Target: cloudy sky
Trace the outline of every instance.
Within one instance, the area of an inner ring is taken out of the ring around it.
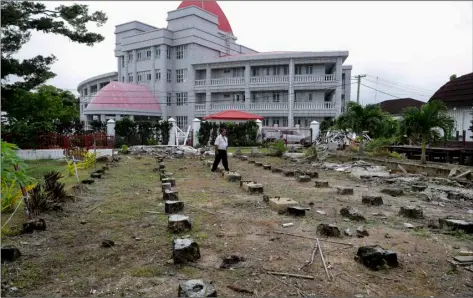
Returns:
[[[349,50],[349,57],[345,63],[353,65],[352,75],[367,74],[368,78],[361,80],[363,84],[389,94],[384,94],[362,86],[360,98],[362,103],[371,103],[398,97],[410,97],[425,101],[455,73],[459,76],[473,71],[473,1],[419,2],[406,1],[400,2],[330,2],[308,1],[304,2],[288,1],[274,2],[240,1],[219,1],[220,5],[228,18],[239,43],[259,51],[316,51]],[[57,76],[48,83],[74,92],[79,82],[96,75],[116,70],[117,64],[114,54],[114,25],[136,20],[158,27],[166,27],[167,12],[176,9],[180,2],[174,1],[162,2],[142,1],[91,1],[82,3],[89,5],[90,10],[103,10],[108,16],[108,23],[101,28],[91,24],[90,29],[105,36],[105,41],[92,47],[73,43],[64,37],[34,33],[30,42],[17,54],[21,58],[27,58],[39,54],[57,56],[58,62],[52,67]],[[50,7],[68,3],[64,2],[45,2]],[[352,87],[352,100],[356,100],[356,83]]]

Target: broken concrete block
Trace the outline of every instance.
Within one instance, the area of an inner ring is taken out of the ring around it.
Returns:
[[[383,189],[379,192],[386,194],[387,194],[394,197],[401,196],[403,195],[403,190],[399,188],[385,188],[387,189]]]
[[[42,231],[46,230],[46,224],[44,220],[45,219],[32,219],[30,220],[29,220],[25,223],[23,223],[22,232],[23,233],[32,233],[35,231]]]
[[[327,181],[315,181],[315,187],[318,188],[328,188],[329,186],[329,182]]]
[[[294,216],[305,216],[306,214],[306,210],[309,209],[304,207],[298,206],[291,206],[287,208],[287,214]]]
[[[423,211],[420,207],[412,206],[404,206],[400,208],[399,215],[409,218],[416,219],[422,219],[423,217]]]
[[[21,253],[20,250],[14,247],[3,247],[5,248],[1,248],[1,261],[2,263],[7,262],[12,262],[16,260],[21,257]]]
[[[425,190],[426,188],[427,190],[427,185],[415,184],[417,185],[412,185],[411,187],[412,191],[419,192],[421,192]]]
[[[227,172],[229,173],[224,174],[224,178],[225,177],[227,181],[232,182],[237,182],[241,181],[241,175],[239,173],[235,172]]]
[[[277,198],[273,198],[269,199],[269,204],[270,208],[274,210],[280,212],[278,211],[286,212],[288,207],[292,207],[300,205],[299,204],[299,203],[289,198],[285,198],[275,197]]]
[[[353,234],[352,233],[350,229],[351,228],[346,228],[344,231],[344,235],[350,237],[352,237]]]
[[[441,229],[445,229],[454,231],[461,230],[468,234],[473,234],[473,222],[469,221],[462,220],[456,219],[439,219],[439,226]]]
[[[322,223],[318,225],[317,229],[317,233],[322,236],[329,237],[340,237],[340,231],[338,227],[336,225],[332,224],[326,224]]]
[[[248,160],[248,156],[243,155],[239,157],[241,161],[247,161]]]
[[[297,179],[298,182],[309,182],[311,181],[311,177],[306,175],[298,175],[296,179]]]
[[[163,193],[163,200],[168,201],[175,201],[179,200],[179,195],[177,190],[165,190]]]
[[[283,171],[282,168],[274,167],[272,167],[271,170],[272,173],[281,173]]]
[[[262,194],[263,192],[263,186],[262,184],[250,181],[240,181],[240,186],[247,192],[251,194]]]
[[[235,268],[239,267],[240,263],[246,261],[246,258],[236,255],[229,255],[231,256],[224,257],[222,262],[220,266],[218,267],[221,269],[226,269]]]
[[[397,254],[392,251],[383,249],[383,248],[377,245],[371,245],[369,246],[364,246],[359,248],[356,257],[355,255],[355,260],[360,263],[373,270],[377,270],[388,267],[394,268],[398,266]]]
[[[162,182],[161,187],[163,194],[165,191],[166,190],[172,190],[171,185],[171,183],[163,183]]]
[[[176,233],[180,233],[191,230],[192,228],[192,224],[189,217],[184,215],[174,214],[175,215],[170,215],[168,218],[168,228],[171,232]]]
[[[318,172],[314,171],[304,171],[304,174],[312,178],[319,178],[319,176]]]
[[[266,170],[271,170],[271,165],[263,165],[263,169]]]
[[[208,283],[200,279],[181,281],[179,285],[178,292],[178,297],[217,297],[216,289],[212,282]]]
[[[171,185],[171,187],[176,187],[176,183],[175,179],[169,178],[164,178],[160,181],[163,183],[170,183]]]
[[[96,173],[91,173],[90,176],[92,178],[98,178],[98,179],[102,178],[102,174]]]
[[[159,163],[158,166],[159,169],[165,169],[165,164],[161,163]]]
[[[358,211],[358,209],[351,207],[345,207],[340,210],[340,214],[344,217],[348,218],[352,220],[359,221],[364,221],[365,219],[363,215]]]
[[[293,170],[286,169],[282,171],[283,175],[286,177],[293,177],[295,175],[295,171]]]
[[[366,236],[369,236],[369,234],[367,230],[366,230],[364,226],[358,226],[356,230],[356,234],[358,238],[362,238]]]
[[[174,264],[184,264],[188,262],[194,262],[200,259],[201,255],[200,254],[200,250],[198,244],[193,240],[189,238],[179,238],[174,240],[173,245],[173,256]]]
[[[447,194],[447,198],[450,200],[471,200],[467,195],[462,193],[449,191]]]
[[[255,160],[248,160],[249,165],[250,164],[254,164],[255,162]]]
[[[256,162],[253,164],[257,167],[262,167],[263,165],[263,163],[261,162]]]
[[[354,194],[353,188],[347,187],[343,187],[339,186],[338,188],[337,186],[337,194],[342,195],[350,195]]]
[[[182,201],[166,201],[165,204],[165,213],[168,214],[173,214],[178,213],[184,209],[184,202]]]
[[[366,205],[378,206],[383,205],[383,200],[381,196],[374,196],[366,195],[362,195],[362,203]]]

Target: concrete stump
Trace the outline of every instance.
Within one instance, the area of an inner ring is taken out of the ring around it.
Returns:
[[[327,237],[340,237],[341,234],[339,229],[336,225],[332,224],[326,224],[322,223],[318,225],[317,230],[317,234]]]
[[[164,194],[165,190],[169,190],[170,192],[172,190],[171,185],[171,183],[162,183],[161,185],[162,191]]]
[[[247,161],[248,160],[248,156],[243,155],[239,157],[241,161]]]
[[[248,160],[249,165],[250,164],[254,164],[255,162],[255,160]]]
[[[208,283],[200,279],[181,281],[179,285],[178,293],[178,297],[217,297],[216,289],[212,282]]]
[[[421,192],[425,190],[426,188],[427,190],[427,185],[423,185],[417,184],[416,185],[412,185],[411,187],[412,191],[419,192]]]
[[[309,182],[311,181],[311,177],[306,175],[298,175],[296,179],[297,179],[298,182]]]
[[[280,168],[276,167],[272,167],[271,170],[273,173],[281,173],[283,170]]]
[[[198,244],[193,240],[189,238],[180,238],[174,240],[173,245],[173,256],[174,264],[184,264],[188,262],[194,262],[200,259],[200,250]]]
[[[261,162],[256,162],[253,164],[257,167],[262,167],[263,165],[263,163]]]
[[[171,187],[176,187],[176,183],[175,179],[169,178],[164,178],[160,181],[162,181],[162,183],[170,183],[171,185]]]
[[[377,196],[363,195],[362,198],[362,203],[366,205],[378,206],[383,205],[383,200],[381,196]]]
[[[247,192],[251,194],[262,194],[263,192],[263,185],[255,182],[248,181],[242,182],[244,181],[240,181],[240,186]]]
[[[168,201],[178,201],[179,199],[179,195],[177,190],[165,190],[163,194],[163,200]]]
[[[315,181],[315,187],[318,188],[328,188],[329,186],[329,182],[327,181],[322,181],[318,180],[320,181]]]
[[[359,221],[364,221],[365,219],[363,215],[358,211],[358,209],[351,207],[345,207],[340,210],[340,214],[344,217],[348,218],[352,220]]]
[[[166,201],[165,204],[165,213],[168,214],[174,214],[178,213],[184,209],[184,202],[182,201]]]
[[[2,248],[1,249],[1,253],[2,263],[5,262],[12,262],[16,260],[21,257],[21,253],[20,250],[14,247],[4,247]]]
[[[439,219],[439,225],[440,229],[445,229],[454,231],[461,230],[468,234],[473,234],[473,222],[469,221],[462,220],[456,219]]]
[[[385,266],[394,268],[398,266],[397,254],[395,252],[383,249],[383,248],[377,245],[373,245],[369,246],[364,246],[359,248],[356,257],[355,255],[355,260],[360,263],[373,270],[378,270],[387,267]]]
[[[314,171],[305,171],[304,174],[312,178],[319,178],[319,176],[318,172]]]
[[[80,182],[83,184],[93,184],[95,181],[96,180],[90,179],[85,179]]]
[[[292,206],[288,207],[286,212],[290,215],[295,216],[302,217],[306,215],[306,212],[307,208],[299,206]]]
[[[263,169],[266,170],[271,170],[271,165],[263,165]]]
[[[386,194],[387,194],[394,197],[401,196],[403,195],[403,190],[398,188],[385,188],[387,189],[383,189],[379,192]]]
[[[413,206],[402,206],[399,211],[399,215],[409,218],[416,219],[420,219],[424,218],[423,214],[423,210],[419,207]]]
[[[98,173],[91,173],[90,176],[92,178],[98,178],[98,179],[102,178],[102,174]]]
[[[158,166],[159,169],[165,169],[165,164],[161,163],[159,163]]]
[[[269,207],[273,210],[278,211],[276,212],[281,212],[285,213],[289,207],[294,207],[299,205],[299,203],[289,198],[284,198],[276,197],[274,198],[268,199],[269,203]]]
[[[353,195],[354,193],[353,188],[347,187],[339,187],[341,186],[337,187],[337,194],[342,195]]]
[[[32,220],[28,220],[25,224],[24,222],[22,228],[22,233],[32,233],[35,231],[45,231],[46,229],[46,224],[44,220],[45,219],[30,219]]]
[[[290,170],[286,169],[287,170],[283,170],[282,172],[285,177],[293,177],[295,175],[295,171],[294,170]]]
[[[227,181],[232,182],[237,182],[241,181],[241,175],[239,173],[235,172],[229,172],[229,173],[224,175]]]
[[[356,230],[356,234],[358,238],[362,238],[366,236],[369,236],[369,234],[367,230],[366,230],[364,226],[358,226]]]
[[[171,232],[176,233],[180,233],[184,232],[189,231],[192,229],[192,224],[189,217],[184,215],[174,214],[175,215],[170,215],[168,218],[168,228]]]

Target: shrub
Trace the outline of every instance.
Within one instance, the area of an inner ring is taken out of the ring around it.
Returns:
[[[120,152],[120,153],[124,154],[128,154],[129,153],[129,149],[127,145],[122,145]]]
[[[281,157],[287,150],[287,148],[283,140],[277,140],[279,141],[272,142],[269,144],[269,148],[275,152],[276,156]]]
[[[153,138],[149,138],[147,141],[147,144],[150,145],[156,145],[158,144],[157,140]]]
[[[37,184],[30,192],[29,206],[33,214],[38,215],[43,212],[56,208],[62,204],[72,200],[73,196],[68,195],[64,188],[65,184],[58,181],[59,179],[63,178],[59,172],[55,171],[51,171],[46,173],[43,175],[44,181],[43,185]]]

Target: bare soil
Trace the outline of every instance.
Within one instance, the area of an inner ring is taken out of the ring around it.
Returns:
[[[186,204],[183,214],[191,216],[194,229],[188,233],[200,246],[201,260],[195,264],[173,265],[171,246],[174,235],[167,231],[167,215],[147,212],[165,212],[158,173],[152,171],[156,164],[155,159],[148,157],[138,158],[126,157],[83,193],[62,212],[42,215],[48,226],[47,231],[26,235],[4,237],[2,245],[17,246],[24,255],[18,262],[2,264],[2,282],[18,290],[6,290],[2,296],[169,296],[176,296],[179,282],[186,279],[200,278],[214,282],[219,296],[252,296],[227,288],[233,286],[253,291],[258,296],[314,295],[412,296],[473,295],[471,286],[473,274],[463,269],[453,270],[448,262],[460,250],[473,250],[473,237],[460,233],[449,235],[431,231],[427,227],[415,231],[404,228],[404,223],[425,224],[427,220],[448,216],[473,220],[473,216],[464,209],[448,204],[443,207],[429,203],[409,194],[399,197],[392,197],[380,193],[380,189],[387,186],[378,186],[351,178],[348,174],[331,171],[319,171],[320,179],[329,181],[331,188],[315,188],[313,182],[299,183],[292,177],[286,177],[236,159],[230,159],[230,168],[240,173],[244,180],[254,180],[264,185],[265,195],[291,198],[312,208],[305,217],[292,217],[278,214],[267,207],[261,196],[251,196],[244,193],[238,183],[230,183],[204,165],[196,158],[165,160],[166,170],[174,174],[181,199]],[[342,232],[347,226],[354,232],[360,223],[345,221],[340,215],[340,209],[347,206],[357,207],[368,218],[364,225],[370,235],[364,238],[346,237],[331,240],[354,244],[350,246],[321,242],[324,256],[334,280],[328,280],[319,255],[315,257],[314,264],[299,270],[309,259],[314,246],[314,240],[273,233],[279,231],[316,237],[316,229],[319,223],[336,223]],[[376,244],[398,253],[400,268],[372,271],[354,261],[358,246]],[[421,205],[426,219],[417,221],[403,218],[396,214],[402,205]],[[244,256],[247,260],[234,269],[219,269],[222,259],[230,255]],[[361,194],[382,195],[384,202],[383,206],[369,207],[361,204]],[[314,276],[315,280],[269,275],[267,270]],[[336,186],[354,187],[354,195],[336,195]],[[262,158],[264,163],[282,166],[285,161],[277,158]],[[114,240],[115,246],[108,248],[101,247],[102,240]],[[282,223],[294,223],[292,227],[282,228]],[[316,210],[326,211],[326,215],[318,214]]]

